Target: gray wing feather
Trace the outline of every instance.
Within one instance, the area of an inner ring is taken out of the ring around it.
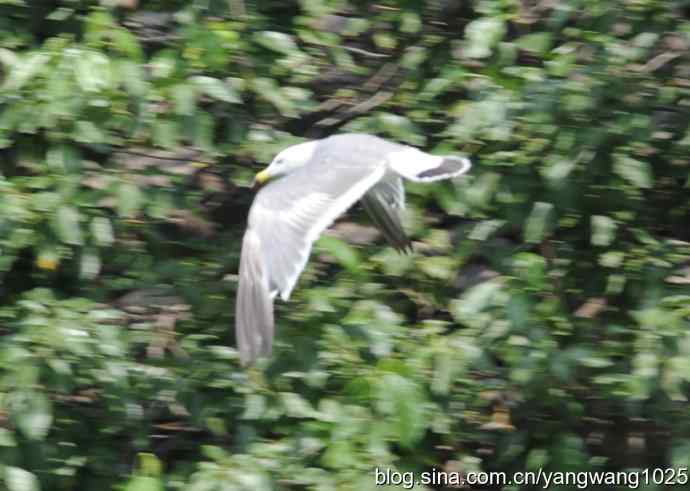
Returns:
[[[412,251],[411,243],[402,226],[400,213],[404,208],[404,190],[402,179],[397,176],[387,176],[372,188],[362,199],[363,207],[374,223],[380,230],[390,245],[401,252]]]
[[[273,296],[269,291],[268,280],[261,255],[262,248],[261,239],[251,227],[244,234],[241,256],[239,276],[239,285],[236,300],[236,338],[241,361],[244,366],[260,356],[267,356],[271,354],[274,329]]]

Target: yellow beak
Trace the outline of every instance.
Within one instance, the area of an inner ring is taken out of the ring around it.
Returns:
[[[268,170],[262,170],[255,175],[253,184],[254,186],[263,184],[269,180],[271,176],[267,171]]]

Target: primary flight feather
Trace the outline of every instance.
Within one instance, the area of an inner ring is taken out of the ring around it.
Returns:
[[[412,147],[387,141],[378,137],[364,134],[341,134],[292,146],[280,152],[266,169],[256,174],[256,183],[268,183],[257,193],[249,213],[247,229],[243,238],[236,305],[236,338],[241,361],[245,366],[259,357],[270,355],[274,333],[273,301],[276,295],[287,301],[298,278],[306,265],[313,243],[336,218],[361,199],[365,210],[390,244],[397,249],[403,251],[410,248],[410,243],[401,225],[400,213],[404,206],[403,178],[421,182],[430,182],[454,177],[465,173],[472,167],[468,158],[453,156],[434,156]]]

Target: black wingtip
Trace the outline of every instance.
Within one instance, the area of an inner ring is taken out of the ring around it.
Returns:
[[[434,168],[426,170],[418,174],[417,177],[422,180],[434,181],[435,180],[451,178],[466,173],[471,167],[471,163],[469,159],[465,157],[447,156],[442,159],[441,164]]]
[[[405,255],[411,254],[415,251],[414,250],[412,242],[410,240],[400,243],[392,244],[392,247],[399,253]]]

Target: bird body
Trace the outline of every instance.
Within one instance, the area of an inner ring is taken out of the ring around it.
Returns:
[[[341,134],[292,146],[279,153],[268,167],[256,175],[257,182],[270,181],[257,194],[250,210],[242,247],[236,308],[236,336],[242,364],[252,363],[257,357],[270,355],[274,333],[273,301],[276,296],[288,300],[298,278],[305,266],[313,243],[336,218],[361,199],[365,209],[389,243],[399,250],[411,248],[401,224],[400,213],[404,206],[403,178],[426,182],[453,177],[467,172],[471,166],[468,158],[433,156],[417,149],[365,134]]]

